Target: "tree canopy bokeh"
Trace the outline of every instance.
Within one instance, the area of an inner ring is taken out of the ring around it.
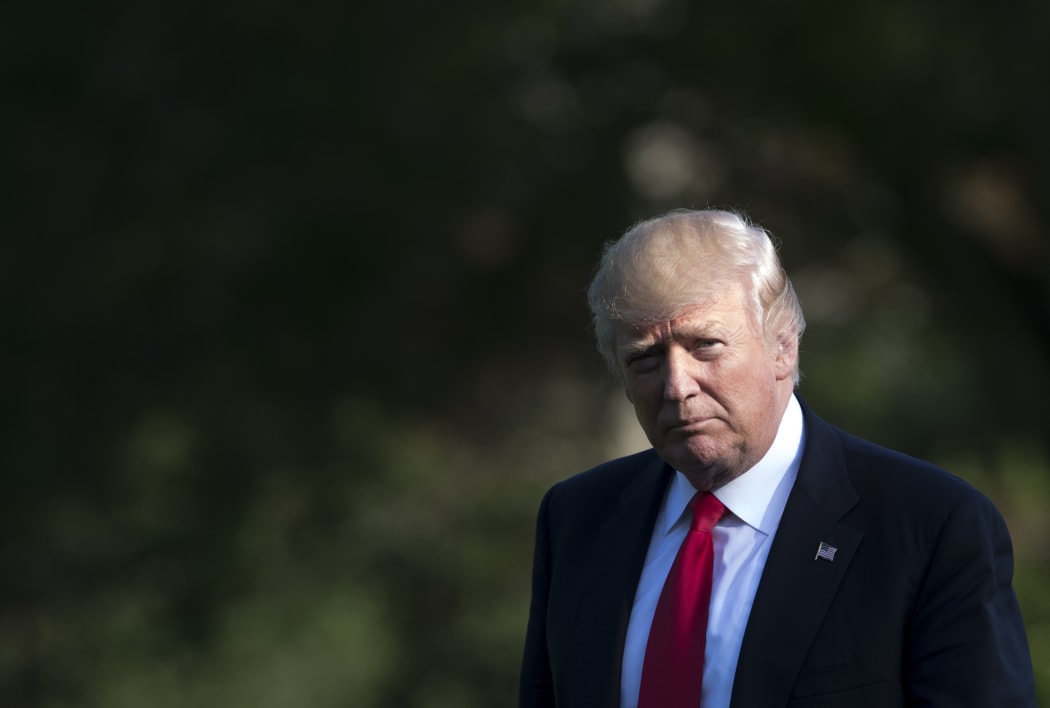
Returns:
[[[952,469],[992,496],[1006,515],[1017,547],[1017,581],[1043,702],[1050,701],[1050,415],[1050,214],[1044,196],[1050,189],[1050,6],[1039,3],[689,3],[685,0],[333,3],[24,4],[10,10],[1,30],[5,193],[0,248],[5,327],[0,358],[6,369],[0,510],[0,704],[27,708],[172,706],[493,708],[513,705],[527,603],[534,510],[552,481],[644,444],[591,343],[583,293],[602,244],[639,219],[678,206],[739,208],[776,236],[807,313],[801,392],[832,423]]]

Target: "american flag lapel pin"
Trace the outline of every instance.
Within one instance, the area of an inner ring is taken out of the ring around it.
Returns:
[[[822,558],[830,562],[834,561],[834,558],[837,551],[836,547],[830,545],[822,541],[819,544],[814,560]]]

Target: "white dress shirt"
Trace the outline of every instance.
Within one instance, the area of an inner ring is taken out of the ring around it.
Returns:
[[[712,531],[715,559],[703,673],[703,684],[700,708],[728,708],[741,644],[755,595],[774,536],[796,477],[804,440],[802,412],[797,399],[792,396],[782,419],[776,438],[765,456],[751,469],[713,493],[726,507],[726,513]],[[668,488],[656,521],[636,595],[627,631],[621,678],[621,708],[637,708],[645,649],[656,606],[665,580],[690,525],[689,503],[696,491],[680,472],[676,472]]]

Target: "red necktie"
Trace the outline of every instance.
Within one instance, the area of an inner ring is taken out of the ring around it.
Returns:
[[[691,526],[668,575],[657,605],[645,653],[638,708],[699,708],[700,702],[708,615],[711,592],[714,552],[710,531],[724,513],[724,507],[711,493],[697,493],[690,503],[693,513]]]

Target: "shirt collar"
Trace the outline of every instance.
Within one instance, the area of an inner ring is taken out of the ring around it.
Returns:
[[[743,474],[713,492],[729,511],[743,522],[768,535],[775,531],[797,473],[804,440],[803,415],[796,397],[792,394],[771,447],[759,462]],[[677,525],[685,514],[688,504],[697,491],[681,472],[676,471],[668,490],[666,501],[656,525],[665,536]]]

